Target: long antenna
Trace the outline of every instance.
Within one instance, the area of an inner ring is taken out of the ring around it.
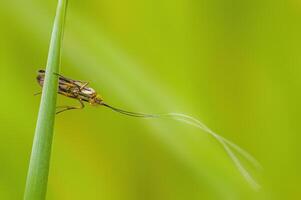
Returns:
[[[210,129],[204,124],[200,121],[190,116],[184,114],[178,113],[155,114],[146,114],[134,112],[127,111],[117,108],[111,106],[105,103],[101,102],[99,104],[109,108],[116,112],[126,115],[134,117],[149,118],[155,118],[166,117],[174,119],[178,121],[184,122],[184,123],[195,126],[200,129],[204,131],[213,137],[221,144],[228,155],[229,156],[240,173],[245,179],[252,187],[254,189],[258,191],[261,187],[251,175],[248,170],[244,167],[239,159],[234,153],[232,150],[232,148],[238,152],[240,154],[247,160],[257,168],[261,169],[261,166],[258,161],[257,161],[247,152],[235,144],[223,137],[214,132]]]
[[[114,107],[102,102],[101,105],[102,105],[111,109],[116,112],[126,115],[134,117],[150,118],[154,118],[159,117],[159,115],[151,114],[146,114],[134,112],[127,111],[117,108]]]

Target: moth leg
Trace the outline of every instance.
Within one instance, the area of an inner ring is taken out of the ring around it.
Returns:
[[[52,73],[55,75],[59,77],[59,79],[61,79],[68,83],[68,84],[73,85],[74,83],[75,82],[71,79],[65,77],[57,73]]]
[[[42,93],[43,92],[38,92],[33,94],[35,95],[33,96],[36,96]]]
[[[80,106],[57,106],[56,109],[60,108],[64,108],[64,109],[68,108],[72,109],[70,108],[75,109],[83,109],[85,107],[84,104],[81,99],[76,99],[80,102]]]
[[[73,106],[59,106],[55,108],[64,108],[61,110],[56,112],[56,114],[58,114],[68,110],[77,109],[83,109],[84,108],[84,104],[81,99],[78,99],[79,103],[80,101],[80,106],[77,107]]]
[[[63,76],[58,73],[52,73],[55,75],[61,78],[66,79],[67,79],[67,78]]]
[[[73,87],[77,87],[80,91],[90,83],[86,82],[85,82],[77,80],[73,80],[65,77],[57,73],[53,73],[53,74],[58,76],[58,77],[66,82],[67,83],[63,83],[66,84],[70,87],[72,88]],[[80,86],[78,83],[78,82],[82,84]]]
[[[82,86],[80,87],[80,91],[86,87],[89,83],[90,82],[84,82]]]

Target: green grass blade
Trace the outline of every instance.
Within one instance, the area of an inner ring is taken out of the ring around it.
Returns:
[[[40,200],[45,199],[47,188],[47,184],[49,168],[54,125],[55,115],[56,99],[57,95],[58,77],[53,74],[59,72],[60,59],[64,25],[67,6],[67,0],[59,0],[52,32],[46,69],[46,74],[38,117],[35,133],[32,150],[29,167],[25,191],[24,198],[26,200]]]

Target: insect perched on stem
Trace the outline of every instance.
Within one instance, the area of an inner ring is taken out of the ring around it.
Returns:
[[[87,82],[76,80],[71,79],[63,76],[59,74],[53,74],[58,76],[59,80],[58,93],[67,97],[79,100],[80,106],[57,106],[59,107],[56,107],[62,109],[56,112],[56,114],[58,114],[68,110],[77,109],[82,109],[85,107],[84,102],[86,102],[90,104],[91,105],[101,105],[109,108],[119,113],[135,117],[156,117],[156,115],[150,114],[145,114],[127,111],[117,108],[111,106],[105,103],[101,97],[100,96],[93,88],[89,87],[88,86],[89,82]],[[38,71],[37,80],[39,84],[39,85],[43,87],[44,83],[45,75],[45,70],[40,70]]]
[[[70,79],[58,74],[53,74],[59,76],[58,93],[67,97],[75,99],[79,101],[80,105],[79,107],[71,106],[60,106],[56,108],[61,108],[61,110],[57,111],[56,114],[69,110],[76,109],[84,109],[84,101],[92,105],[99,105],[107,107],[119,113],[126,115],[135,117],[154,118],[171,118],[178,121],[194,126],[202,130],[210,135],[218,141],[232,160],[234,164],[238,170],[248,183],[256,190],[260,189],[260,185],[256,181],[250,174],[246,168],[245,169],[239,159],[232,150],[233,149],[252,164],[256,169],[261,169],[261,164],[246,151],[241,148],[237,145],[216,133],[210,129],[203,123],[195,118],[181,113],[152,114],[145,114],[133,112],[126,111],[118,108],[113,107],[105,103],[102,98],[98,95],[94,89],[88,86],[88,82]],[[37,79],[38,82],[43,88],[45,76],[45,71],[39,69]]]

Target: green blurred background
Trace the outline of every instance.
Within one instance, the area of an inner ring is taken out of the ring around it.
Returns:
[[[253,191],[241,176],[221,146],[209,136],[193,127],[166,119],[138,119],[120,115],[102,107],[87,107],[83,110],[70,111],[57,116],[47,196],[47,200],[85,199],[130,200],[260,199],[301,199],[300,185],[300,139],[301,33],[301,3],[297,0],[228,0],[147,0],[69,1],[68,9],[62,59],[61,74],[81,80],[86,80],[111,104],[128,110],[149,113],[182,112],[203,120],[212,129],[241,146],[257,158],[265,168],[262,172],[255,171],[244,163],[263,187],[259,192]],[[12,0],[0,2],[0,86],[1,90],[0,109],[0,199],[6,200],[22,199],[40,98],[32,94],[41,90],[35,79],[37,70],[45,66],[53,20],[57,2],[32,0],[26,1]],[[59,96],[58,105],[77,105],[76,101]]]

